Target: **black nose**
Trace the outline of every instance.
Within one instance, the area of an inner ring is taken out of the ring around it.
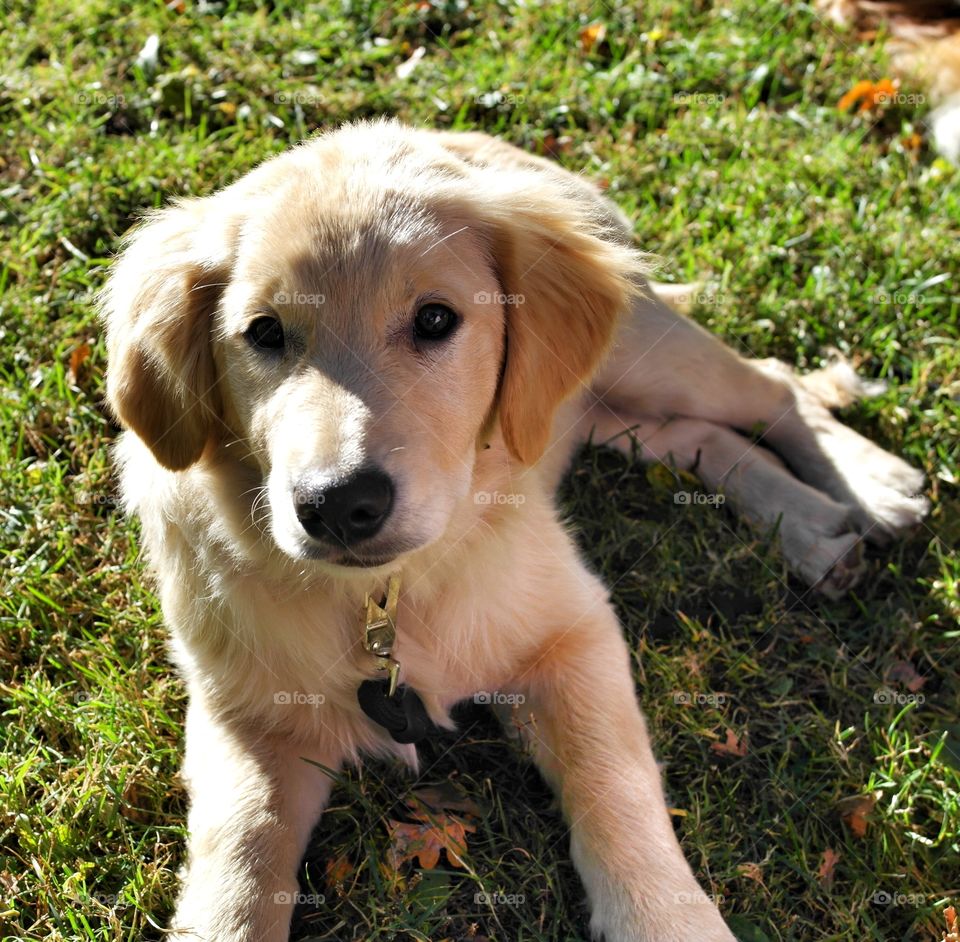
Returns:
[[[380,530],[392,507],[394,491],[391,478],[378,468],[366,468],[355,472],[347,478],[327,487],[319,486],[307,477],[294,488],[294,498],[298,519],[309,535],[324,542],[347,546],[373,536]]]

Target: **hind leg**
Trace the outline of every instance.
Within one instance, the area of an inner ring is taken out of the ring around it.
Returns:
[[[922,474],[840,423],[830,411],[870,392],[847,365],[839,363],[801,378],[780,361],[745,359],[700,327],[652,297],[637,303],[618,334],[614,349],[594,383],[594,393],[613,410],[628,415],[696,418],[746,431],[763,430],[763,440],[784,458],[797,477],[848,507],[857,527],[871,540],[880,540],[919,523],[929,509],[925,499],[915,496],[924,483]]]
[[[765,530],[776,525],[785,559],[799,576],[831,597],[837,597],[854,585],[863,571],[860,535],[855,532],[849,519],[848,508],[795,478],[775,455],[725,426],[698,419],[677,418],[670,420],[614,415],[601,404],[586,419],[593,424],[595,443],[603,442],[631,454],[634,442],[643,461],[659,461],[684,470],[694,470],[708,488],[722,491],[726,499],[751,523]]]

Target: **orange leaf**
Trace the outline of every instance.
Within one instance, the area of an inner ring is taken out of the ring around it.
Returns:
[[[77,382],[80,370],[85,361],[89,358],[91,351],[90,345],[83,343],[73,349],[70,355],[69,366],[69,376],[71,383],[76,384]]]
[[[901,141],[903,147],[905,151],[915,152],[921,149],[923,140],[920,134],[913,132],[903,137]]]
[[[946,922],[946,932],[942,942],[960,942],[960,925],[955,907],[949,906],[944,909],[944,915]]]
[[[418,859],[421,867],[428,870],[436,868],[442,850],[446,851],[447,859],[453,867],[463,867],[461,856],[467,849],[466,833],[476,831],[475,827],[451,816],[442,814],[432,816],[416,815],[420,819],[412,823],[388,821],[391,841],[391,859],[395,869],[406,862]]]
[[[325,869],[327,884],[332,888],[339,884],[343,884],[354,872],[353,866],[344,854],[327,861]]]
[[[722,755],[730,755],[740,757],[747,756],[748,738],[746,732],[741,739],[735,735],[732,730],[726,729],[726,742],[713,742],[710,747],[712,751]]]
[[[894,101],[898,90],[898,83],[886,77],[875,83],[868,80],[860,80],[846,93],[842,96],[838,103],[838,109],[844,111],[859,102],[859,113],[868,111],[877,106]]]
[[[817,875],[820,883],[824,888],[829,889],[833,884],[835,873],[834,873],[836,865],[839,860],[841,855],[828,847],[823,853]]]
[[[887,103],[894,100],[896,96],[898,88],[898,83],[892,81],[888,78],[884,78],[873,85],[872,100],[871,104],[875,105]]]
[[[581,29],[579,33],[579,37],[581,48],[584,53],[589,54],[605,39],[607,31],[606,25],[599,22],[595,22]]]
[[[838,103],[838,109],[842,111],[848,110],[852,105],[871,95],[873,87],[873,83],[868,80],[860,80],[852,88],[841,97]]]
[[[854,837],[861,838],[865,837],[869,823],[868,815],[873,811],[876,801],[873,795],[867,796],[855,796],[841,801],[838,806],[842,820],[849,828]]]

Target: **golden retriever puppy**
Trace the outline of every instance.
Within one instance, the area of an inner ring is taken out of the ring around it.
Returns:
[[[733,939],[716,908],[702,894],[674,836],[631,674],[629,652],[604,587],[584,564],[556,513],[553,490],[575,447],[588,437],[638,442],[642,457],[692,468],[760,526],[779,525],[784,555],[803,579],[836,593],[857,577],[862,539],[893,534],[919,521],[921,475],[838,423],[828,411],[862,390],[845,365],[800,378],[779,363],[747,361],[655,298],[623,217],[583,179],[482,135],[433,133],[375,121],[341,128],[267,162],[222,192],[157,212],[133,233],[111,275],[102,300],[109,345],[108,398],[126,431],[118,446],[126,505],[139,515],[179,668],[189,689],[185,775],[191,795],[188,859],[172,938],[219,942],[278,942],[287,938],[299,862],[331,789],[318,764],[335,770],[367,753],[416,761],[415,742],[429,723],[450,728],[449,708],[482,689],[524,694],[531,751],[560,798],[592,911],[591,930],[609,942]],[[767,449],[743,434],[763,424]]]

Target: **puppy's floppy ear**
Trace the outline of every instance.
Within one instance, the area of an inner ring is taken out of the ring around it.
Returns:
[[[182,470],[199,459],[214,431],[219,417],[216,375],[210,343],[211,316],[228,275],[232,254],[232,239],[227,222],[212,217],[208,200],[195,200],[157,212],[130,235],[101,296],[101,316],[106,325],[108,353],[107,400],[118,419],[146,443],[160,463],[171,470]]]
[[[528,466],[540,459],[549,442],[554,414],[564,399],[590,380],[613,337],[618,320],[639,290],[646,267],[643,254],[630,247],[613,229],[601,203],[584,196],[584,187],[530,173],[502,175],[484,195],[485,203],[480,212],[489,228],[487,237],[506,299],[506,356],[497,409],[505,441],[512,454]]]

